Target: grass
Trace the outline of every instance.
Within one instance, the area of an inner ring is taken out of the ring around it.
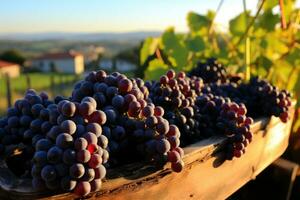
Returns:
[[[30,88],[32,88],[39,92],[44,91],[48,93],[51,98],[57,95],[70,96],[73,86],[74,82],[81,78],[72,74],[50,73],[30,73],[28,74],[30,81]],[[23,74],[16,78],[11,78],[10,82],[11,86],[12,103],[14,103],[17,99],[22,98],[26,90],[29,88],[27,82],[27,75]],[[8,106],[7,101],[7,86],[5,77],[0,77],[0,117],[4,114]],[[54,79],[54,87],[51,87],[51,79],[52,75]]]

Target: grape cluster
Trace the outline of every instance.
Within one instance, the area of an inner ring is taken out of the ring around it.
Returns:
[[[227,78],[227,74],[225,69],[223,65],[220,63],[214,58],[210,58],[205,62],[198,62],[197,66],[190,71],[188,75],[192,77],[193,76],[201,77],[205,83],[210,83],[219,82],[224,83],[228,81]]]
[[[20,143],[24,144],[23,147],[23,153],[26,158],[26,163],[22,166],[24,167],[23,171],[30,170],[31,168],[30,160],[34,152],[34,148],[33,147],[40,138],[44,137],[51,126],[49,122],[49,114],[51,110],[55,105],[53,101],[48,100],[48,95],[44,92],[37,94],[33,89],[29,89],[26,93],[24,98],[16,101],[13,107],[8,108],[6,117],[1,118],[0,123],[0,154],[1,154],[7,157],[11,156],[8,148],[12,146],[17,148]]]
[[[106,169],[103,164],[108,161],[109,155],[106,149],[108,146],[108,138],[102,134],[102,126],[106,121],[106,116],[104,112],[96,109],[97,105],[96,101],[92,98],[86,96],[80,103],[76,103],[66,100],[61,100],[49,115],[49,122],[52,126],[50,130],[35,143],[35,152],[32,159],[33,165],[31,171],[33,187],[38,190],[46,188],[52,190],[72,191],[79,196],[84,196],[93,191],[97,191],[101,188],[102,180],[105,177]]]
[[[239,104],[232,102],[229,98],[225,98],[207,93],[209,94],[204,94],[197,97],[196,104],[200,108],[195,118],[201,123],[199,128],[205,137],[209,137],[213,135],[220,134],[225,135],[228,139],[227,149],[226,151],[227,155],[227,159],[231,160],[234,157],[239,157],[245,152],[245,148],[252,140],[252,134],[250,130],[250,126],[253,122],[252,118],[246,116],[247,110],[244,104]]]
[[[180,142],[179,138],[180,134],[177,127],[163,118],[164,111],[163,107],[155,106],[148,97],[149,92],[142,79],[129,79],[123,74],[116,72],[109,74],[101,70],[97,72],[92,72],[82,81],[76,84],[72,96],[72,100],[78,102],[83,98],[89,96],[96,100],[98,109],[102,109],[105,113],[107,117],[107,122],[103,127],[103,133],[109,140],[109,150],[111,157],[108,165],[113,166],[142,159],[154,160],[158,163],[169,161],[172,163],[172,169],[177,172],[181,171],[183,164],[182,160],[183,152],[179,146]]]
[[[287,122],[288,118],[288,110],[291,105],[291,95],[288,91],[279,89],[275,86],[267,82],[266,80],[260,79],[257,77],[253,77],[249,82],[240,84],[230,83],[221,84],[215,83],[208,85],[206,85],[205,90],[210,91],[211,93],[225,97],[228,97],[236,102],[240,103],[244,103],[248,109],[249,115],[255,118],[263,116],[269,116],[273,115],[280,118],[282,122]]]
[[[238,88],[244,96],[245,101],[247,106],[251,109],[251,113],[256,113],[255,117],[259,115],[262,116],[269,116],[273,115],[280,118],[282,122],[287,122],[289,117],[288,110],[291,105],[291,95],[288,91],[284,90],[280,90],[280,89],[264,80],[254,77],[256,78],[252,78],[248,84],[242,85]]]
[[[161,76],[159,82],[149,82],[146,84],[150,91],[150,95],[149,96],[152,100],[154,104],[163,107],[167,111],[164,115],[169,122],[177,125],[182,133],[181,138],[182,145],[190,144],[198,140],[200,133],[198,128],[199,124],[194,117],[195,113],[198,108],[195,104],[195,100],[197,96],[201,93],[201,88],[203,84],[202,79],[194,77],[189,79],[184,72],[179,72],[176,77],[176,73],[172,70],[169,70],[166,74]]]

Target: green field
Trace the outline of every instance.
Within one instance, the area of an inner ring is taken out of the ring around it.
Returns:
[[[38,91],[38,92],[45,91],[52,97],[58,95],[70,96],[73,84],[81,77],[72,74],[50,73],[30,73],[28,75],[23,74],[19,77],[10,79],[10,83],[12,96],[12,102],[22,97],[28,88],[27,80],[27,76],[29,77],[30,81],[30,87]],[[7,107],[7,85],[5,77],[0,77],[0,115],[3,115]],[[51,77],[53,77],[53,82],[51,85]],[[53,87],[50,86],[53,84]]]

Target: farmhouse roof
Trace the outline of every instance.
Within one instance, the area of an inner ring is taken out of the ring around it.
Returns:
[[[0,61],[0,68],[9,67],[13,66],[18,65],[18,64],[5,61],[1,60]]]
[[[71,52],[66,52],[52,53],[48,53],[40,56],[36,58],[36,60],[49,59],[67,59],[74,58],[78,56],[82,56],[82,54],[78,52],[69,51]]]

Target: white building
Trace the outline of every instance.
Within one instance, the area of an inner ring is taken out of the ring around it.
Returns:
[[[84,59],[83,54],[71,51],[70,52],[60,53],[52,53],[43,55],[37,58],[32,61],[32,66],[42,71],[47,72],[55,71],[60,72],[67,73],[80,74],[84,72]]]
[[[133,71],[138,67],[135,64],[128,62],[124,60],[118,59],[117,61],[116,59],[115,68],[116,66],[115,70],[121,72],[129,72]],[[106,70],[110,71],[114,70],[113,67],[113,61],[110,59],[101,59],[100,64],[100,68]]]
[[[20,74],[20,65],[13,63],[0,60],[0,74],[1,76],[5,76],[8,75],[10,77],[18,77]]]

